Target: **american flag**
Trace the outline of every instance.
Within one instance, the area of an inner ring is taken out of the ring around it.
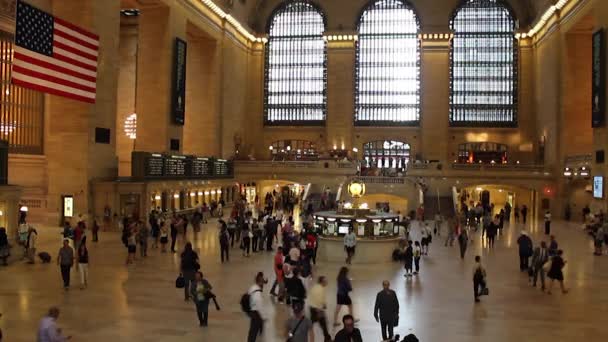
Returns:
[[[15,85],[94,104],[96,95],[97,62],[99,46],[99,40],[98,36],[40,10],[22,1],[17,2],[15,45],[12,69],[12,81]]]

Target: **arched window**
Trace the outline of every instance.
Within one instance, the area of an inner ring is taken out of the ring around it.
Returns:
[[[276,9],[269,22],[268,29],[269,38],[266,48],[265,83],[265,125],[324,125],[326,114],[326,44],[323,38],[323,34],[325,30],[325,20],[321,10],[307,0],[286,2]]]
[[[513,127],[517,125],[517,67],[518,47],[515,35],[517,23],[509,7],[501,0],[464,0],[461,5],[455,12],[451,21],[451,28],[454,33],[450,58],[451,65],[450,122],[451,126],[502,126]]]
[[[420,117],[420,46],[418,38],[420,27],[418,18],[413,8],[406,0],[373,0],[364,10],[359,19],[358,28],[358,37],[356,48],[355,124],[365,126],[408,125],[417,125]]]

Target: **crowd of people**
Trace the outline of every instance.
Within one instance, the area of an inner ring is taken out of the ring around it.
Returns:
[[[237,247],[246,258],[266,252],[273,253],[272,262],[274,280],[268,292],[278,303],[289,304],[293,314],[285,321],[284,335],[290,342],[314,341],[314,325],[319,324],[325,341],[348,342],[362,341],[361,333],[356,327],[357,319],[354,311],[352,298],[353,286],[349,273],[356,251],[357,237],[352,229],[344,236],[345,266],[341,267],[336,278],[335,310],[331,322],[327,310],[328,306],[326,288],[331,280],[327,276],[314,273],[320,232],[314,228],[311,209],[301,210],[300,226],[296,228],[293,215],[295,206],[299,204],[296,196],[285,199],[276,193],[268,193],[261,204],[257,203],[248,204],[243,198],[235,202],[228,217],[224,218],[224,202],[209,206],[204,203],[188,214],[170,213],[153,208],[148,216],[148,223],[132,216],[121,221],[121,239],[126,249],[126,265],[133,265],[138,258],[147,258],[148,244],[166,254],[169,243],[171,252],[175,253],[181,245],[179,276],[175,286],[183,288],[185,301],[193,302],[199,325],[206,328],[209,324],[209,304],[213,301],[217,310],[220,309],[210,281],[203,274],[199,257],[186,235],[189,227],[196,233],[213,217],[217,217],[220,259],[222,263],[230,262],[231,251]],[[445,235],[444,246],[451,247],[457,241],[461,258],[465,258],[468,245],[475,233],[486,240],[485,247],[495,249],[495,240],[510,226],[505,224],[513,216],[516,222],[526,222],[528,213],[526,206],[512,208],[509,204],[497,211],[493,205],[484,206],[480,203],[470,206],[462,203],[460,212],[446,220],[440,215],[436,215],[431,223],[419,222],[417,226],[420,239],[413,239],[411,221],[425,217],[419,209],[414,217],[399,218],[404,224],[403,241],[397,254],[404,265],[406,279],[419,275],[422,258],[428,257],[433,240]],[[563,269],[566,263],[554,235],[549,234],[551,218],[549,212],[545,217],[545,232],[550,239],[536,244],[524,229],[517,240],[519,255],[519,270],[527,273],[531,285],[551,294],[554,282],[558,282],[563,293],[569,292],[564,284]],[[70,288],[71,269],[77,265],[82,290],[87,288],[89,256],[87,245],[88,230],[84,219],[78,221],[74,228],[66,221],[63,231],[63,245],[57,255],[65,290]],[[269,282],[263,271],[254,276],[254,282],[241,298],[241,308],[250,319],[247,342],[256,342],[263,331],[268,315],[263,295]],[[388,280],[384,280],[375,300],[373,314],[380,327],[383,340],[390,341],[395,337],[393,329],[399,323],[399,301]],[[481,296],[490,295],[487,280],[488,274],[480,256],[476,255],[472,273],[474,301],[479,303]],[[38,335],[39,341],[54,341],[64,337],[56,325],[60,310],[52,307],[40,324]],[[20,238],[24,244],[24,258],[33,261],[36,250],[36,230],[30,225]],[[5,229],[0,229],[0,261],[3,256],[3,241],[7,239]],[[93,242],[98,241],[99,227],[94,219]],[[336,327],[343,326],[332,338],[331,323]],[[603,238],[601,225],[594,233]],[[408,336],[406,341],[415,341],[415,336]],[[345,310],[346,314],[340,320],[340,313]]]

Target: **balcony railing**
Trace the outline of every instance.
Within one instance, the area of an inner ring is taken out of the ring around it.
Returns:
[[[241,166],[246,167],[271,167],[294,168],[345,168],[347,169],[352,168],[356,168],[356,163],[351,161],[335,160],[328,160],[306,161],[263,161],[257,160],[253,161],[243,160],[239,160],[234,162],[237,167]]]
[[[406,177],[393,177],[371,176],[354,176],[350,178],[352,179],[356,179],[366,184],[405,184],[406,179],[404,178]]]
[[[452,169],[457,170],[475,170],[482,171],[486,170],[491,171],[533,171],[540,172],[545,171],[545,165],[525,164],[481,164],[459,163],[452,163]]]

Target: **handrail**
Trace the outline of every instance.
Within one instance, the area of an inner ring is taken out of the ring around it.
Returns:
[[[530,164],[479,164],[457,163],[453,163],[452,168],[456,170],[478,170],[482,171],[487,170],[509,171],[508,170],[515,171],[519,170],[526,171],[543,171],[546,169],[544,165]]]

